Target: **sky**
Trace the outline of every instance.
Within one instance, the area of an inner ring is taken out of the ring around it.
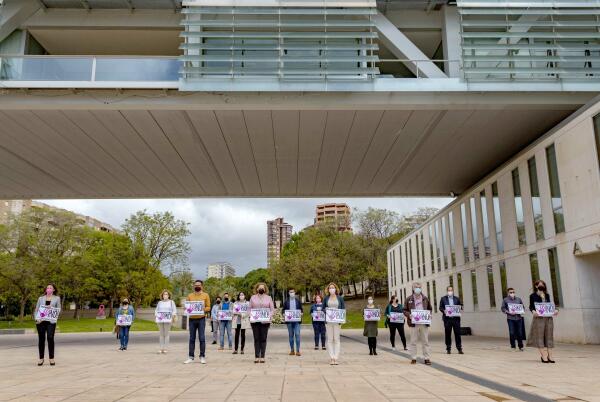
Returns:
[[[137,211],[145,209],[150,213],[162,211],[171,211],[177,218],[188,222],[191,233],[188,239],[191,247],[189,265],[196,277],[202,279],[206,278],[206,267],[210,262],[225,261],[230,262],[236,270],[236,275],[241,276],[255,268],[266,267],[267,256],[266,221],[282,216],[293,228],[296,232],[313,223],[316,204],[335,202],[345,202],[353,209],[365,210],[369,207],[390,209],[402,215],[411,213],[421,207],[432,207],[441,208],[451,202],[450,198],[389,198],[235,198],[170,199],[88,200],[41,200],[42,202],[96,218],[115,227],[120,228],[126,218]]]

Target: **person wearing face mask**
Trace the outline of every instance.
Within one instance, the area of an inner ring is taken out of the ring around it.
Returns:
[[[187,364],[194,362],[196,336],[198,333],[200,348],[200,361],[203,365],[206,363],[205,354],[206,345],[205,336],[206,316],[211,310],[210,296],[203,291],[203,281],[197,279],[194,283],[194,292],[188,295],[187,300],[189,301],[200,302],[200,301],[204,303],[204,314],[192,315],[188,317],[189,338],[188,359],[183,362]]]
[[[290,347],[289,355],[301,356],[300,349],[300,334],[301,322],[286,322]],[[284,301],[283,310],[299,310],[303,312],[302,304],[299,298],[296,297],[295,293],[295,289],[292,287],[288,289],[288,293],[289,297]],[[295,345],[295,351],[294,348],[294,343]]]
[[[390,313],[403,313],[403,305],[398,303],[398,297],[393,294],[385,311],[386,319],[390,333],[390,340],[393,350],[396,350],[395,345],[395,332],[397,331],[401,339],[402,344],[404,350],[407,350],[406,345],[406,340],[403,322],[390,322]]]
[[[233,354],[238,354],[238,346],[241,346],[240,353],[244,354],[245,341],[245,337],[246,329],[251,327],[249,319],[249,304],[246,300],[244,292],[240,292],[237,297],[237,300],[234,304],[233,314],[234,320],[235,329],[234,344],[234,349]],[[241,345],[240,344],[240,336],[241,338]],[[245,308],[245,311],[242,309]]]
[[[326,349],[325,343],[326,337],[326,332],[325,321],[315,321],[313,314],[318,311],[324,311],[324,307],[321,295],[315,295],[314,302],[310,310],[311,317],[313,317],[312,322],[314,334],[315,350],[319,350],[319,341],[320,339],[322,351]]]
[[[118,325],[117,323],[119,315],[130,315],[135,319],[135,313],[133,307],[129,303],[128,298],[124,298],[119,308],[115,317],[115,323],[118,327],[118,331],[120,343],[120,348],[119,350],[123,351],[127,350],[131,325]]]
[[[534,346],[538,348],[541,358],[541,363],[556,363],[552,358],[552,349],[554,348],[553,337],[553,317],[543,317],[539,316],[536,310],[535,303],[550,303],[551,299],[548,293],[546,283],[542,280],[536,280],[534,284],[534,291],[530,296],[529,310],[533,313],[533,318],[531,326],[530,335],[528,342],[528,346]],[[554,316],[558,314],[558,310],[555,310]]]
[[[159,354],[166,354],[169,343],[169,333],[173,322],[175,321],[177,312],[175,302],[171,298],[170,292],[168,290],[164,289],[161,294],[161,300],[157,304],[155,311],[155,316],[159,313],[170,313],[171,317],[171,322],[158,322],[157,324],[159,328],[159,346],[160,344]]]
[[[451,335],[454,331],[455,344],[459,354],[463,354],[460,329],[461,327],[461,317],[450,317],[446,315],[446,306],[460,306],[462,310],[462,304],[460,300],[457,296],[454,296],[453,287],[448,285],[447,290],[447,295],[441,297],[439,305],[439,311],[441,312],[445,331],[445,341],[447,354],[451,354]]]
[[[220,345],[219,350],[224,350],[224,342],[225,334],[227,334],[228,344],[228,349],[231,350],[232,348],[232,320],[219,320],[220,341]],[[217,311],[221,311],[226,310],[233,311],[233,304],[230,300],[228,293],[223,293],[223,301],[218,306]]]
[[[511,312],[509,308],[509,304],[521,305],[524,306],[521,298],[517,297],[514,288],[508,288],[507,291],[508,295],[504,299],[500,310],[507,315],[507,320],[509,332],[509,341],[512,350],[516,350],[516,343],[520,351],[523,351],[523,340],[525,339],[524,322],[523,316],[514,312]]]
[[[255,359],[254,363],[265,363],[265,359],[268,331],[271,323],[263,322],[253,322],[251,325],[254,339]],[[265,283],[260,282],[255,285],[255,293],[250,300],[250,309],[261,309],[266,308],[270,309],[272,315],[274,308],[273,300],[268,294],[268,289]]]
[[[418,342],[421,346],[425,365],[431,365],[430,356],[430,349],[428,340],[429,324],[421,324],[417,325],[412,322],[411,317],[411,310],[427,310],[432,311],[432,307],[428,298],[422,292],[422,285],[415,281],[412,285],[412,294],[406,298],[404,309],[404,315],[408,321],[408,325],[410,328],[410,337],[409,352],[411,356],[411,364],[416,364]]]
[[[55,347],[54,338],[56,323],[36,319],[36,328],[38,335],[38,345],[39,359],[38,366],[44,365],[45,346],[47,340],[48,347],[49,361],[51,366],[55,366],[54,355]],[[45,294],[39,297],[34,312],[34,318],[37,317],[39,309],[43,306],[59,308],[61,307],[60,298],[57,291],[56,286],[52,284],[48,284],[45,290]]]
[[[218,313],[217,313],[220,307],[221,302],[221,298],[217,297],[211,311],[211,321],[213,325],[214,330],[213,331],[213,340],[212,344],[214,345],[218,343],[219,339],[220,330],[221,330],[218,318]]]
[[[340,333],[341,335],[341,324],[326,322],[326,330],[328,334],[327,339],[327,348],[330,358],[330,365],[338,365],[338,361],[341,350]],[[339,287],[333,282],[326,287],[328,294],[325,298],[323,303],[325,308],[345,309],[345,305],[344,298],[339,293]]]
[[[366,321],[365,319],[364,324],[363,336],[367,337],[370,355],[377,355],[376,346],[377,348],[378,323],[378,321]],[[366,308],[371,309],[375,309],[374,301],[373,297],[369,296],[367,300],[367,304]]]

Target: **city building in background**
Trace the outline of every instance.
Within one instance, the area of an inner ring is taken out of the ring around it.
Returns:
[[[207,278],[215,278],[222,279],[228,277],[235,276],[235,268],[230,263],[226,262],[215,262],[207,265]]]
[[[321,204],[316,206],[314,222],[314,225],[329,225],[334,227],[339,231],[352,231],[351,222],[351,208],[345,203],[330,203],[326,204]]]
[[[291,238],[293,229],[292,225],[286,223],[282,217],[267,221],[267,265],[269,269],[272,264],[280,259],[282,250],[285,245]]]

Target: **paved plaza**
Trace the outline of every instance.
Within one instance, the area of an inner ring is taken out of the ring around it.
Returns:
[[[571,400],[600,401],[600,347],[559,344],[556,350],[556,364],[540,364],[537,351],[511,352],[503,339],[466,337],[463,342],[466,355],[446,355],[442,339],[434,336],[431,343],[433,366],[412,365],[404,352],[393,352],[389,346],[387,330],[380,330],[378,356],[370,356],[362,330],[343,330],[341,362],[339,366],[329,366],[327,351],[314,351],[312,347],[312,328],[303,326],[303,356],[288,356],[287,332],[284,326],[270,330],[266,364],[253,364],[252,336],[247,339],[246,355],[232,355],[230,351],[217,351],[216,345],[207,344],[207,365],[202,365],[197,361],[189,365],[182,364],[187,354],[187,333],[173,333],[169,355],[157,355],[158,333],[132,333],[128,352],[119,352],[117,342],[111,334],[57,334],[56,359],[58,365],[37,367],[36,334],[0,336],[0,400],[21,401],[248,401],[453,401],[457,402],[523,400]]]

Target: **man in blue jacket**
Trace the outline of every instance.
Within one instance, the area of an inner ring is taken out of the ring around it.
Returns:
[[[447,294],[440,299],[439,309],[443,316],[443,320],[445,332],[445,342],[447,351],[447,355],[451,353],[451,335],[454,331],[455,343],[459,354],[463,354],[460,330],[461,326],[461,320],[460,316],[455,316],[451,317],[446,315],[446,306],[459,306],[460,310],[462,310],[462,304],[459,298],[454,295],[452,286],[447,286]]]
[[[290,351],[289,355],[301,356],[300,349],[300,328],[301,322],[286,322],[288,332],[290,347],[291,351]],[[288,292],[289,298],[285,300],[283,308],[285,313],[286,310],[298,310],[302,313],[303,310],[301,301],[295,295],[295,288],[289,288]],[[295,345],[295,351],[294,348],[294,343]]]

